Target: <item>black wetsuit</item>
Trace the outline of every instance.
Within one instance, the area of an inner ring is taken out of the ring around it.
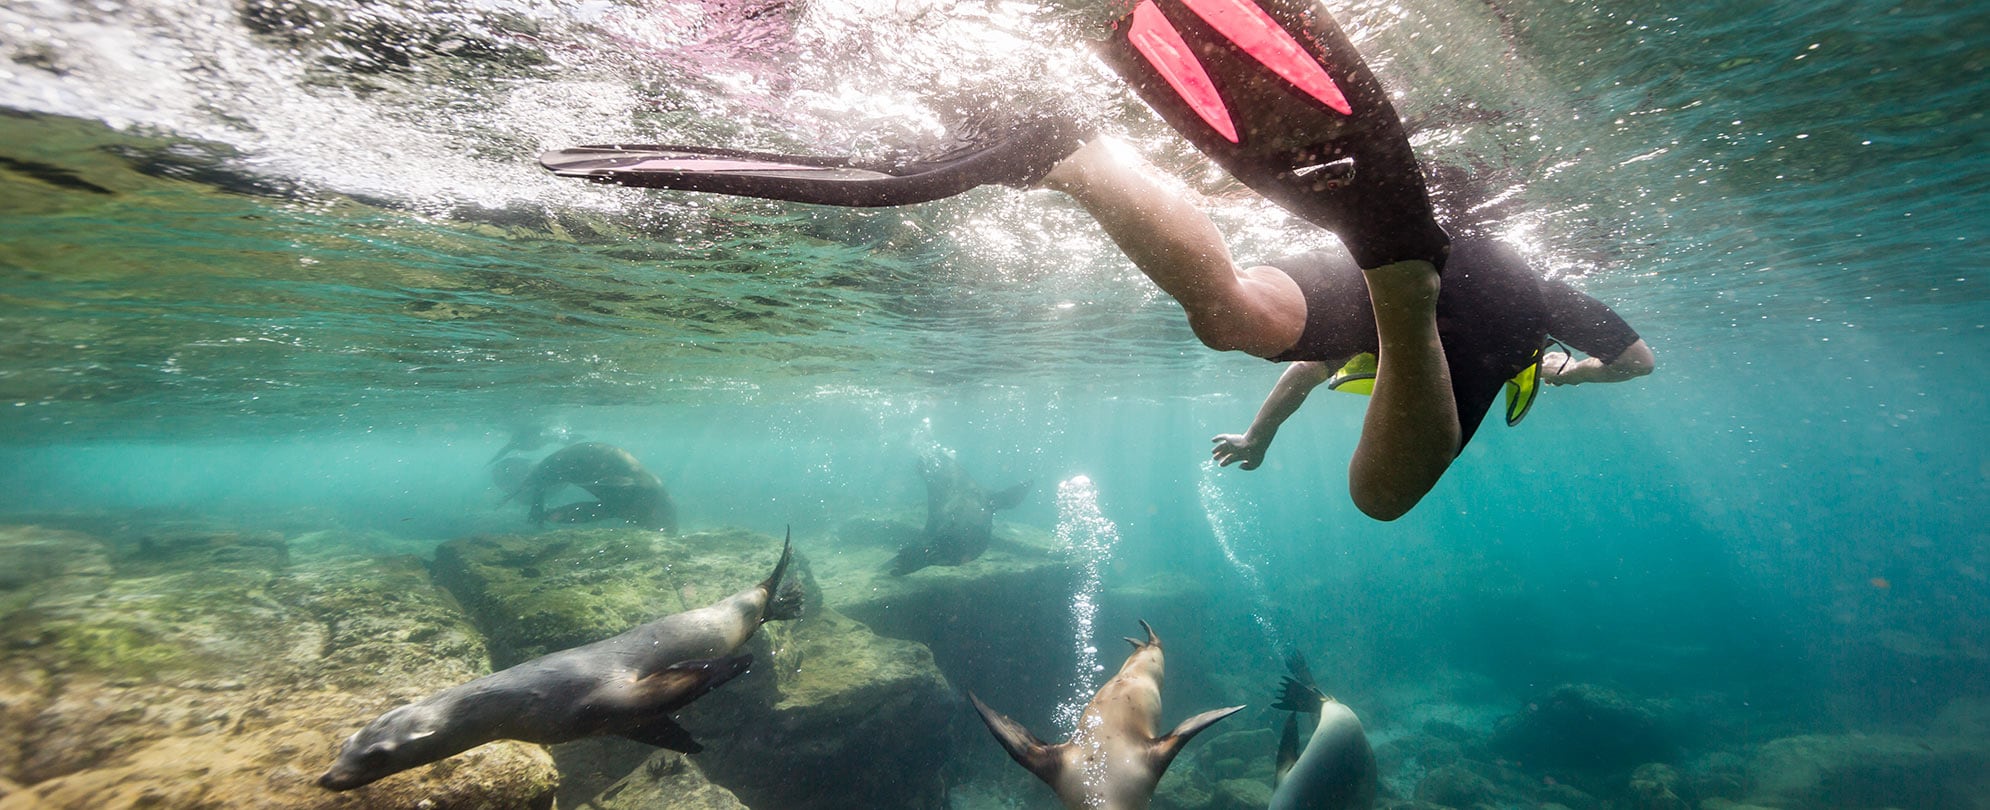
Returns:
[[[1640,336],[1608,306],[1562,282],[1540,279],[1517,252],[1491,239],[1458,239],[1452,245],[1437,304],[1437,324],[1450,375],[1461,428],[1460,447],[1471,438],[1505,382],[1526,368],[1549,335],[1591,356],[1613,361]],[[1336,368],[1357,354],[1378,351],[1378,339],[1372,307],[1361,271],[1338,252],[1320,251],[1268,262],[1294,278],[1306,296],[1307,318],[1303,334],[1293,349],[1271,359],[1278,362],[1323,361]]]

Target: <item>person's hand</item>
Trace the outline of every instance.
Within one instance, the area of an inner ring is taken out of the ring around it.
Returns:
[[[1212,456],[1219,466],[1229,466],[1236,462],[1243,470],[1253,470],[1262,463],[1267,447],[1247,440],[1245,436],[1237,434],[1221,434],[1212,438],[1213,443]]]
[[[1580,384],[1581,380],[1566,378],[1564,374],[1575,369],[1579,361],[1564,352],[1548,352],[1542,356],[1540,371],[1540,379],[1543,383],[1551,385],[1569,385]]]

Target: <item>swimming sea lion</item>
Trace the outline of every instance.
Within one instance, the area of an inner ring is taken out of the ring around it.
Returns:
[[[1161,643],[1147,622],[1141,622],[1149,640],[1126,639],[1135,647],[1117,674],[1099,690],[1082,714],[1071,740],[1055,746],[1042,742],[1020,724],[994,711],[970,692],[970,699],[982,719],[1012,758],[1050,785],[1068,810],[1143,810],[1149,806],[1157,782],[1184,745],[1197,733],[1244,707],[1238,706],[1208,711],[1185,720],[1166,736],[1155,738],[1161,708],[1160,691],[1164,667]]]
[[[398,772],[434,762],[499,738],[552,745],[591,736],[613,735],[692,754],[702,749],[670,715],[749,668],[752,655],[732,655],[764,622],[799,617],[803,600],[802,584],[786,575],[793,555],[786,542],[779,561],[768,579],[708,606],[667,616],[601,641],[549,654],[440,692],[383,714],[346,740],[334,762],[317,783],[333,792],[353,789]]]
[[[1366,810],[1374,805],[1378,790],[1377,764],[1361,722],[1351,709],[1319,691],[1303,658],[1295,652],[1287,661],[1293,675],[1283,679],[1282,696],[1274,708],[1289,711],[1278,754],[1276,784],[1268,810]],[[1316,725],[1302,752],[1299,746],[1297,717],[1300,712],[1317,715]]]
[[[486,464],[494,464],[506,456],[515,452],[530,452],[548,444],[570,442],[576,438],[566,426],[536,421],[523,421],[513,425],[509,440]]]
[[[901,548],[891,564],[890,574],[901,576],[931,565],[955,566],[970,562],[985,552],[991,542],[993,516],[996,511],[1016,507],[1032,485],[1027,480],[992,495],[964,472],[950,449],[934,447],[921,452],[918,468],[927,485],[928,513],[926,526],[919,539]]]
[[[658,477],[644,468],[629,452],[603,442],[583,442],[562,449],[542,459],[505,499],[528,497],[530,505],[529,519],[535,523],[579,523],[618,518],[649,529],[677,533],[676,507]],[[545,506],[546,494],[571,483],[595,496],[599,501],[573,503],[548,511]]]

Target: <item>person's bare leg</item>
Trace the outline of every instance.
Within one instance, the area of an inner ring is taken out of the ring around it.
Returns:
[[[1182,305],[1197,337],[1212,349],[1243,351],[1263,358],[1279,354],[1296,343],[1305,325],[1305,305],[1302,292],[1290,277],[1272,267],[1237,268],[1221,235],[1203,211],[1159,183],[1134,157],[1118,155],[1106,139],[1097,139],[1084,145],[1047,173],[1039,186],[1068,194],[1083,206],[1143,273]]]
[[[1359,440],[1349,468],[1350,496],[1364,513],[1379,520],[1392,520],[1408,512],[1435,484],[1456,456],[1461,430],[1446,360],[1437,330],[1435,314],[1440,278],[1430,262],[1405,261],[1364,270],[1376,321],[1379,340],[1376,380]]]

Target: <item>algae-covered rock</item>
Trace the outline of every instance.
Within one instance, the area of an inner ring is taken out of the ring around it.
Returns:
[[[735,795],[712,782],[689,756],[672,751],[657,751],[631,773],[594,796],[573,805],[576,810],[652,810],[657,807],[674,810],[748,810]]]
[[[878,636],[862,624],[823,606],[813,598],[801,619],[767,624],[746,647],[756,658],[754,669],[687,708],[677,719],[706,747],[694,759],[706,775],[750,805],[787,808],[940,807],[945,795],[939,772],[950,752],[948,729],[961,706],[924,646]],[[618,528],[560,531],[524,537],[476,537],[439,546],[435,574],[468,607],[490,640],[493,658],[513,662],[612,635],[641,622],[711,603],[766,578],[782,546],[779,538],[737,530],[675,536]],[[806,540],[797,542],[798,575],[811,580],[809,548]],[[629,749],[602,748],[603,756],[626,757]]]
[[[1881,807],[1902,810],[1978,810],[1990,806],[1990,747],[1981,739],[1921,738],[1885,734],[1799,735],[1771,741],[1757,748],[1748,766],[1749,804],[1823,810],[1873,810]]]
[[[38,602],[46,605],[86,598],[102,590],[111,572],[107,550],[99,540],[80,533],[29,526],[0,528],[0,618]]]
[[[1683,797],[1679,794],[1685,789],[1682,776],[1676,768],[1663,763],[1647,763],[1635,769],[1629,781],[1630,806],[1635,810],[1691,810],[1693,804],[1688,797]]]
[[[488,671],[480,643],[447,596],[434,588],[416,559],[348,560],[293,569],[266,534],[230,546],[223,535],[176,534],[140,553],[122,554],[96,594],[37,599],[4,619],[11,652],[0,666],[0,693],[28,686],[44,697],[31,720],[11,727],[21,745],[0,767],[20,788],[0,799],[0,807],[460,807],[524,808],[548,806],[557,777],[542,749],[515,743],[497,744],[345,794],[330,794],[313,783],[345,735],[389,708]]]
[[[1216,780],[1247,778],[1257,778],[1269,784],[1275,770],[1280,733],[1268,728],[1242,728],[1214,735],[1205,734],[1191,749],[1194,761],[1200,769]]]
[[[1417,785],[1414,797],[1416,801],[1445,806],[1463,808],[1477,804],[1497,802],[1504,794],[1492,781],[1460,765],[1448,765],[1429,771]]]

